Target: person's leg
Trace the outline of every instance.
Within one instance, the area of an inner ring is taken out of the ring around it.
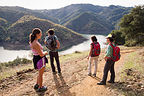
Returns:
[[[46,67],[42,67],[39,71],[38,80],[38,84],[40,89],[42,87],[43,79],[43,75],[45,68]]]
[[[115,73],[114,66],[115,62],[113,62],[110,70],[111,76],[109,83],[110,81],[110,83],[114,83],[115,79]]]
[[[94,75],[96,75],[97,71],[97,65],[98,67],[97,61],[98,63],[98,57],[95,57],[94,60],[95,67],[94,68]]]
[[[56,72],[55,69],[54,62],[54,58],[53,54],[54,56],[53,52],[50,51],[49,53],[50,57],[50,62],[52,70],[52,72]]]
[[[91,66],[93,59],[93,57],[91,57],[89,58],[88,67],[88,75],[91,75]]]
[[[106,85],[106,82],[109,69],[110,70],[112,63],[111,65],[111,61],[112,60],[108,59],[105,64],[103,75],[103,78],[101,82],[96,84],[101,85]]]
[[[60,63],[59,58],[58,52],[55,52],[54,54],[57,65],[58,74],[59,73],[61,73]]]
[[[104,72],[102,82],[106,83],[108,72],[110,69],[112,64],[111,63],[112,60],[107,60],[104,68]]]

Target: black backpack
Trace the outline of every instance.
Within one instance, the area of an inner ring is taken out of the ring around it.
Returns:
[[[57,45],[56,41],[56,37],[54,36],[49,36],[46,41],[46,46],[49,50],[53,51],[57,48],[56,45]]]

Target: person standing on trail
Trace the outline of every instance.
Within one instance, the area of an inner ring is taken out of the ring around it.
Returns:
[[[45,56],[49,53],[45,52],[44,54],[42,45],[37,41],[40,39],[41,39],[42,33],[42,31],[38,28],[34,28],[32,31],[32,32],[29,37],[30,39],[29,43],[33,54],[33,61],[34,67],[36,70],[37,68],[39,72],[37,77],[37,81],[35,85],[34,84],[34,89],[38,92],[46,91],[47,89],[47,87],[46,86],[42,86],[43,79],[43,75],[45,68],[47,62],[48,64],[48,61],[46,57]]]
[[[107,46],[106,54],[104,58],[106,62],[105,65],[104,69],[103,78],[101,82],[97,83],[99,85],[106,85],[107,76],[109,71],[110,71],[111,75],[110,80],[107,82],[112,83],[114,83],[115,79],[115,74],[114,67],[115,61],[114,61],[111,59],[113,55],[113,50],[112,46],[115,46],[113,42],[115,40],[111,37],[107,37],[106,40],[107,38],[108,48]]]
[[[60,47],[60,43],[57,37],[54,33],[54,30],[53,29],[49,29],[47,32],[48,34],[49,35],[45,37],[45,39],[44,43],[45,43],[47,48],[49,49],[50,61],[53,74],[56,74],[57,73],[55,69],[54,62],[54,58],[55,58],[57,66],[58,74],[61,74],[60,62],[59,59],[58,50]]]
[[[96,36],[92,36],[91,38],[92,42],[90,45],[90,50],[88,58],[89,59],[88,66],[88,76],[91,76],[91,63],[94,61],[95,66],[93,76],[96,77],[97,68],[97,64],[100,53],[101,49],[100,51],[100,45],[98,41],[97,43],[97,39]]]

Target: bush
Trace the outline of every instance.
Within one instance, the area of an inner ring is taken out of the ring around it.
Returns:
[[[122,36],[122,32],[119,31],[121,30],[114,30],[110,33],[114,36],[115,40],[115,42],[117,45],[121,45],[125,44],[125,38],[123,34]]]
[[[17,57],[15,60],[3,63],[0,63],[0,69],[1,71],[2,67],[12,67],[22,64],[27,64],[32,62],[32,61],[25,58],[21,58]]]

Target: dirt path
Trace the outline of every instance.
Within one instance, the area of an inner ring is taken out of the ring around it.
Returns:
[[[62,71],[62,75],[54,75],[51,73],[51,69],[47,69],[45,73],[44,74],[44,86],[45,84],[48,88],[48,89],[45,93],[35,92],[34,88],[33,90],[33,85],[34,85],[36,81],[36,77],[37,73],[36,71],[31,71],[23,74],[17,75],[19,76],[9,78],[4,81],[0,84],[0,86],[2,86],[0,90],[0,96],[44,96],[42,95],[49,96],[109,96],[109,95],[113,96],[117,96],[119,94],[110,88],[110,84],[108,84],[105,86],[101,86],[97,85],[97,81],[98,83],[101,79],[103,74],[103,70],[105,62],[106,61],[102,60],[102,56],[99,60],[98,66],[98,70],[97,77],[95,78],[87,76],[87,65],[88,59],[87,61],[86,56],[81,56],[81,57],[74,60],[70,60],[70,59],[61,64]],[[122,53],[121,60],[117,62],[116,61],[115,68],[117,75],[119,71],[122,66],[123,66],[125,57],[131,52],[135,51],[133,50],[126,50],[128,51],[122,50],[121,53]],[[115,76],[118,77],[118,75]]]

